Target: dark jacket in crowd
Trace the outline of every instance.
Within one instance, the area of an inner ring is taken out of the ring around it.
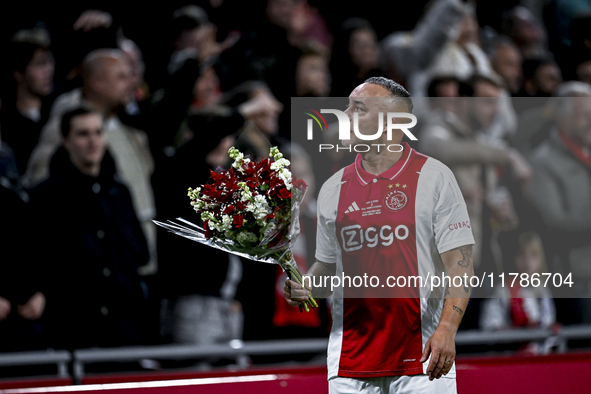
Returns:
[[[41,119],[37,122],[21,114],[15,106],[7,103],[0,112],[0,128],[2,131],[2,140],[11,147],[16,158],[19,173],[23,175],[26,171],[28,161],[33,150],[38,143],[41,130],[48,118],[47,110],[48,104],[43,107],[41,113]]]
[[[26,202],[28,197],[19,184],[17,165],[11,149],[2,141],[0,152],[0,246],[0,296],[11,303],[11,312],[5,320],[0,321],[0,352],[35,350],[46,348],[39,320],[27,320],[17,314],[17,307],[27,302],[31,296],[41,289],[41,273],[36,260],[31,258],[31,248],[37,244],[37,236],[31,225],[28,208]]]
[[[50,177],[31,193],[31,207],[35,217],[36,234],[42,243],[39,247],[39,259],[43,261],[46,273],[44,290],[47,300],[45,316],[47,333],[50,346],[61,348],[75,348],[132,345],[142,343],[142,319],[147,292],[137,273],[137,268],[148,261],[147,243],[135,213],[128,188],[117,179],[113,160],[107,152],[102,162],[100,175],[96,178],[82,174],[72,163],[64,148],[59,148],[52,159],[50,167]]]

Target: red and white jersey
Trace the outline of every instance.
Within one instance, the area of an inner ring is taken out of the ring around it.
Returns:
[[[465,203],[454,176],[447,166],[436,160],[418,153],[405,144],[403,155],[393,167],[378,176],[366,172],[361,165],[361,155],[357,156],[356,162],[340,170],[323,185],[318,198],[318,225],[316,259],[322,262],[337,264],[336,275],[340,278],[366,275],[379,277],[381,289],[386,281],[386,275],[401,276],[420,276],[424,279],[446,271],[439,254],[461,246],[475,244]],[[365,378],[371,377],[422,374],[429,363],[420,364],[420,360],[425,343],[437,327],[443,306],[444,296],[443,287],[432,290],[429,286],[409,287],[395,297],[372,298],[372,289],[365,289],[371,298],[359,297],[358,289],[353,298],[341,287],[335,290],[332,307],[333,324],[328,347],[328,365],[329,379],[336,376]],[[448,377],[456,375],[454,367]]]

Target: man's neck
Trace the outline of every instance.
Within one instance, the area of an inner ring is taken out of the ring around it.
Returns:
[[[115,109],[111,106],[105,102],[98,96],[87,91],[83,90],[83,94],[82,95],[84,100],[95,110],[103,114],[108,117],[115,113]]]
[[[393,167],[403,155],[403,151],[397,152],[391,152],[386,149],[380,149],[380,152],[374,151],[370,151],[362,155],[362,165],[363,169],[373,175],[379,175]]]
[[[100,173],[101,168],[100,164],[96,165],[76,165],[76,163],[74,163],[74,164],[79,171],[83,174],[87,176],[90,176],[94,178],[98,177]]]
[[[19,86],[16,99],[16,107],[19,112],[23,113],[27,113],[33,110],[40,110],[42,103],[41,98],[31,93],[23,86]]]

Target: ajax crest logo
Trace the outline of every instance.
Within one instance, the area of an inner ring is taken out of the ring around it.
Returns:
[[[384,204],[387,208],[393,211],[398,211],[402,209],[407,205],[408,199],[405,193],[399,190],[392,190],[385,195]]]

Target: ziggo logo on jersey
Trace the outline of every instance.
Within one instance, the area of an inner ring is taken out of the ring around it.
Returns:
[[[341,230],[342,245],[345,252],[352,252],[360,249],[365,245],[371,248],[376,247],[380,241],[383,246],[388,246],[392,244],[395,236],[398,240],[403,240],[407,238],[409,234],[409,229],[404,225],[398,225],[392,232],[392,227],[388,225],[382,226],[379,230],[374,227],[370,227],[364,230],[359,224],[343,227]]]

